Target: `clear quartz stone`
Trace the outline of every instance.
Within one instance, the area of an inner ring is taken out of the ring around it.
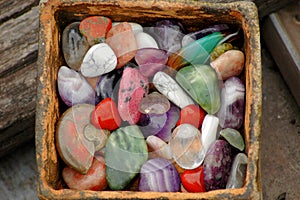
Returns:
[[[244,184],[245,179],[248,160],[247,156],[243,153],[240,153],[236,155],[234,159],[229,177],[227,183],[226,188],[241,188]]]
[[[201,134],[199,130],[192,125],[188,124],[183,124],[174,129],[170,143],[171,148],[173,157],[176,163],[181,167],[185,169],[194,169],[200,166],[204,159],[205,155],[203,146],[201,140]]]

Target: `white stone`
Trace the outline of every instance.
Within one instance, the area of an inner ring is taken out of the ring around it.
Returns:
[[[157,43],[154,38],[150,35],[144,32],[140,32],[136,34],[135,35],[135,36],[137,44],[138,49],[147,48],[154,48],[158,49],[158,47]]]
[[[234,159],[229,177],[227,183],[226,188],[242,188],[246,177],[246,172],[248,160],[247,156],[243,153],[238,153]]]
[[[111,48],[105,43],[100,43],[91,47],[86,54],[81,65],[81,66],[80,70],[83,76],[88,77],[96,77],[109,72],[116,68],[117,64],[117,58],[115,54]]]
[[[217,140],[217,133],[219,125],[219,118],[218,118],[215,116],[208,114],[207,114],[204,119],[202,125],[201,129],[202,137],[202,143],[205,150],[206,151],[207,151],[209,147],[213,142]]]
[[[171,101],[176,105],[181,108],[183,108],[187,106],[188,105],[194,104],[193,100],[188,96],[185,92],[177,83],[174,79],[173,79],[167,74],[163,72],[158,72],[154,75],[153,79],[153,83],[157,90],[164,95]]]

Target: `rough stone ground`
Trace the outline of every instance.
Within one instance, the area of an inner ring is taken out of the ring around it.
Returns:
[[[263,199],[268,200],[296,200],[300,199],[300,192],[299,188],[300,182],[300,110],[293,98],[281,76],[280,72],[267,51],[262,49],[263,73],[263,114],[261,140],[261,171],[262,179]],[[32,200],[37,199],[36,167],[35,162],[35,153],[34,140],[29,143],[20,147],[10,154],[0,159],[0,199],[11,200]]]

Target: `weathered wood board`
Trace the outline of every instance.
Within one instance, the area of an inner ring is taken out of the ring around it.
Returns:
[[[29,140],[33,139],[34,135],[35,108],[36,82],[37,75],[36,71],[37,63],[39,20],[39,13],[38,0],[17,1],[11,0],[0,0],[0,77],[0,157],[15,147]],[[270,13],[292,1],[293,0],[255,0],[259,10],[260,18]],[[212,2],[232,2],[235,0],[206,0]]]

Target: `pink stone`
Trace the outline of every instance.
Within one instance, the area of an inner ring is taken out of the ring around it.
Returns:
[[[132,59],[135,55],[138,47],[136,41],[135,36],[130,24],[126,22],[123,22],[111,28],[109,32],[107,33],[106,38],[106,42],[113,50],[116,55],[118,60],[117,69],[122,67]]]
[[[138,69],[129,67],[128,67],[126,68],[125,68],[121,79],[119,91],[118,104],[118,110],[122,120],[127,121],[131,124],[136,124],[138,121],[140,117],[141,113],[139,110],[139,105],[143,97],[147,94],[149,89],[148,84],[148,79],[141,74]]]

